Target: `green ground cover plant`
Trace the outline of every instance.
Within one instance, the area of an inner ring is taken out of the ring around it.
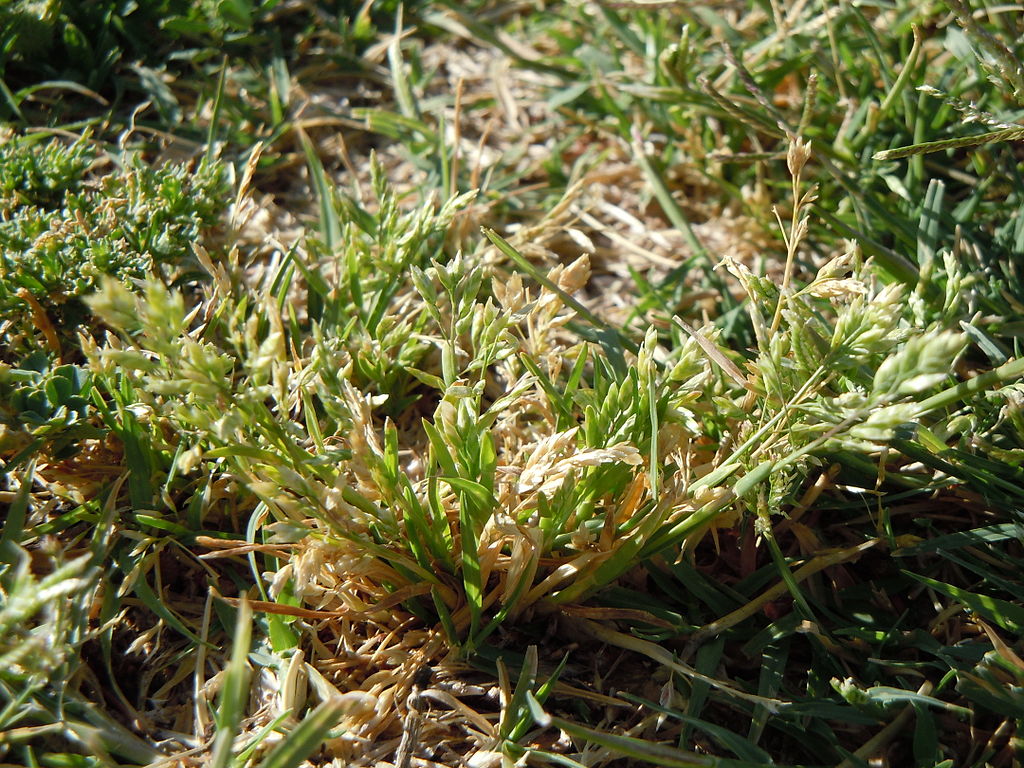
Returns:
[[[1020,117],[1024,108],[1024,23],[1018,10],[985,2],[369,4],[233,1],[193,4],[10,2],[0,6],[6,126],[0,144],[0,505],[0,761],[11,766],[418,766],[1009,766],[1021,763],[1024,714],[1024,387]]]

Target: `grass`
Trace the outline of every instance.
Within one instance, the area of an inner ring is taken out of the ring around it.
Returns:
[[[1021,21],[1005,7],[979,4],[499,5],[234,2],[78,5],[53,1],[0,7],[6,128],[1,146],[0,499],[0,761],[24,766],[583,765],[1012,766],[1021,761],[1024,459],[1020,181]]]

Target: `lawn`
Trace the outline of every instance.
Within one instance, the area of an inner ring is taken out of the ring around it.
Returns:
[[[247,0],[0,0],[0,766],[211,766],[215,768],[611,766],[1011,767],[1024,759],[1024,11],[992,0],[605,0],[572,2]]]

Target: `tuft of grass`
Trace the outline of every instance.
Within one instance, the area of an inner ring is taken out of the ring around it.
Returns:
[[[203,165],[193,171],[184,166],[151,167],[129,157],[121,168],[94,177],[89,173],[97,158],[84,137],[70,147],[55,138],[41,144],[35,136],[9,136],[0,150],[3,154],[0,242],[4,250],[0,287],[0,308],[9,319],[3,329],[6,359],[43,350],[59,358],[67,344],[74,346],[74,332],[89,323],[80,298],[96,290],[102,277],[109,276],[126,283],[163,270],[166,281],[189,280],[196,260],[191,248],[219,225],[226,208],[224,175],[221,169]]]
[[[236,2],[79,9],[65,2],[5,5],[7,108],[27,128],[1,145],[3,364],[0,373],[5,520],[0,540],[0,754],[24,765],[134,765],[188,758],[221,766],[543,764],[548,765],[1011,765],[1021,737],[1022,389],[1019,183],[1020,37],[1003,7],[957,3],[951,9],[909,3],[704,6],[588,4],[536,7]],[[44,85],[23,68],[32,50],[50,52],[42,77],[56,77],[86,13],[101,10],[96,78]],[[144,90],[155,112],[95,100],[108,87]],[[158,36],[134,68],[124,65],[143,17]],[[36,97],[55,87],[95,101],[48,105]],[[191,155],[192,165],[148,163],[158,151]]]

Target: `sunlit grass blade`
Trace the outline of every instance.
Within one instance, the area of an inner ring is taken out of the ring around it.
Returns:
[[[252,632],[252,611],[247,601],[243,600],[239,605],[230,655],[216,715],[217,728],[210,760],[211,768],[228,768],[232,763],[234,742],[238,734],[241,721],[245,713],[250,691],[249,684],[251,673],[248,662]]]
[[[980,135],[933,141],[887,150],[876,152],[873,158],[883,162],[953,149],[962,149],[976,147],[998,142],[1018,141],[1024,138],[1024,127],[1012,127],[988,132]]]
[[[336,253],[340,245],[341,233],[341,223],[334,204],[335,195],[333,185],[326,173],[317,153],[312,143],[304,133],[298,133],[309,169],[310,176],[316,190],[320,214],[320,234],[327,249],[330,254]]]
[[[353,701],[340,696],[323,702],[303,718],[299,725],[287,733],[283,740],[259,763],[259,768],[298,768],[314,751],[320,747],[331,732],[339,723],[343,716],[353,708]]]
[[[211,164],[219,152],[217,144],[217,133],[220,126],[220,119],[224,98],[228,69],[228,59],[225,55],[221,65],[212,104],[212,112],[209,122],[206,139],[205,163]]]

